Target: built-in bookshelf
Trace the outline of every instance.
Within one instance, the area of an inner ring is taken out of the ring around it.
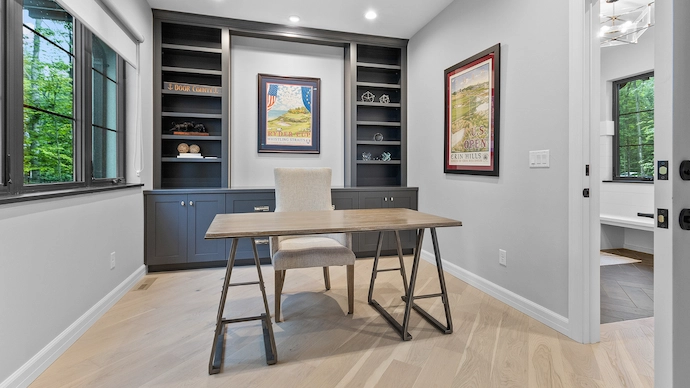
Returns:
[[[353,131],[352,186],[402,186],[406,185],[405,116],[405,98],[404,47],[387,47],[358,44],[351,46],[351,60],[355,61],[354,67],[356,71],[354,84]]]
[[[227,50],[228,30],[221,27],[212,27],[172,22],[156,18],[155,27],[155,53],[154,84],[155,90],[154,137],[154,186],[161,189],[180,188],[227,187],[228,167],[228,94],[229,54]],[[195,151],[198,145],[200,157],[182,157],[180,150],[182,142]]]

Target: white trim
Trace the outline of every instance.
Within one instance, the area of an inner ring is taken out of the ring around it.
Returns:
[[[0,388],[19,387],[27,387],[61,355],[105,313],[131,289],[146,273],[146,266],[142,265],[132,274],[86,312],[10,376],[4,381],[0,383]]]
[[[485,279],[454,264],[442,259],[442,263],[444,271],[463,281],[489,295],[516,309],[561,333],[570,336],[569,331],[570,329],[569,320],[561,315],[496,284]],[[425,250],[422,250],[421,258],[426,261],[435,265],[435,258],[434,254]]]
[[[646,218],[639,218],[635,219],[628,217],[609,215],[603,215],[603,213],[600,217],[600,223],[603,224],[626,228],[634,229],[653,232],[655,228],[654,219]]]

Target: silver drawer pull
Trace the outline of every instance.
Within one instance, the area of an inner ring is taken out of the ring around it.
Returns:
[[[269,239],[256,239],[255,242],[256,245],[265,245],[269,244]]]
[[[183,201],[182,200],[180,204],[182,205],[180,206],[185,206],[185,202]]]
[[[269,210],[269,206],[265,205],[266,206],[255,206],[254,209],[255,212],[268,212]]]
[[[393,202],[394,198],[393,200],[393,197],[390,197],[390,201]]]

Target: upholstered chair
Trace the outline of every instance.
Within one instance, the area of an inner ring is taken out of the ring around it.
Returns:
[[[287,269],[318,267],[323,267],[325,289],[330,290],[329,266],[347,266],[348,308],[348,313],[352,315],[354,308],[354,270],[355,256],[352,250],[352,237],[350,233],[324,234],[294,236],[270,237],[272,264],[275,271],[275,322],[281,322],[281,295]],[[276,212],[290,212],[333,211],[331,195],[331,168],[275,168],[275,182]]]

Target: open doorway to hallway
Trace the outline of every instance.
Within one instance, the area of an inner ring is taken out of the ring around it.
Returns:
[[[651,317],[654,313],[654,170],[654,51],[653,2],[641,0],[606,0],[601,2],[601,15],[600,34],[602,41],[600,54],[601,62],[600,99],[601,103],[600,154],[601,177],[600,196],[601,248],[600,289],[601,323],[605,323]],[[612,38],[614,33],[621,38]]]

